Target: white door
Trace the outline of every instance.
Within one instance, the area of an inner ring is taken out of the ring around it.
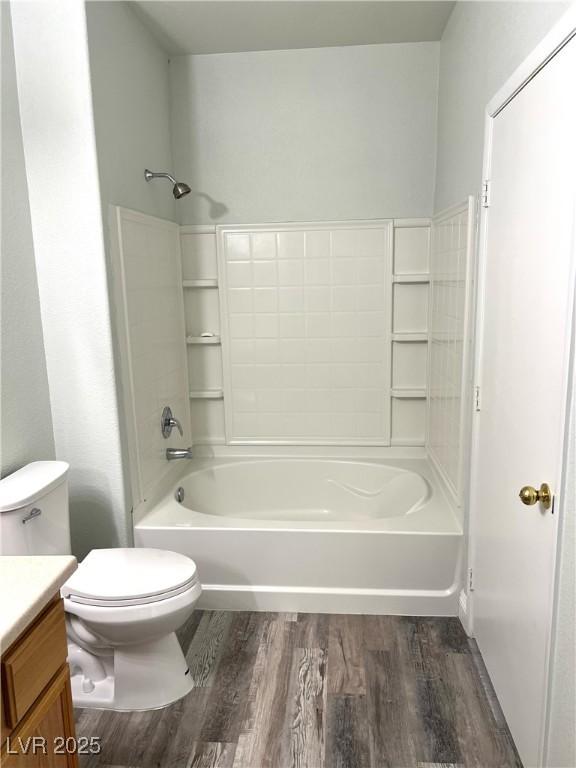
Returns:
[[[572,40],[493,118],[490,163],[490,199],[485,221],[483,308],[481,314],[480,411],[477,415],[472,498],[473,522],[474,633],[525,767],[541,765],[554,576],[554,569],[562,460],[573,280],[576,149],[576,40]],[[528,507],[518,498],[521,487],[529,485],[537,488],[547,482],[556,496],[554,508],[546,510],[541,502]]]

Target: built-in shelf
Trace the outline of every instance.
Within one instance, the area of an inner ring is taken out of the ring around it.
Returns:
[[[218,335],[214,335],[212,336],[187,336],[186,341],[188,345],[221,345],[221,337]]]
[[[190,391],[189,395],[190,399],[200,399],[219,400],[223,399],[223,389],[208,389],[206,390],[194,390]]]
[[[425,439],[407,438],[391,438],[390,443],[390,447],[425,447]]]
[[[425,284],[430,282],[430,275],[427,273],[401,273],[393,275],[393,282],[396,283],[405,283],[403,284],[418,283]]]
[[[399,342],[428,342],[428,334],[424,332],[414,333],[408,333],[396,332],[392,334],[392,340]]]
[[[419,399],[426,398],[426,390],[423,386],[422,388],[392,388],[391,393],[392,397],[400,399]]]
[[[205,279],[183,280],[183,288],[218,288],[218,282],[217,278],[207,278]]]

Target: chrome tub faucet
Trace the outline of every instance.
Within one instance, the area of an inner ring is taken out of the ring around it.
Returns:
[[[173,414],[170,406],[165,406],[162,412],[161,421],[161,428],[162,434],[165,439],[169,438],[173,428],[176,428],[181,436],[183,436],[183,429],[180,422]],[[193,450],[191,446],[187,448],[166,448],[166,460],[187,459],[193,459]]]
[[[170,461],[170,460],[183,459],[193,459],[193,449],[191,446],[187,448],[166,448],[166,459]]]

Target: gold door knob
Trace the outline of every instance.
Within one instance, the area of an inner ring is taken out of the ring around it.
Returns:
[[[550,488],[547,483],[542,483],[539,490],[538,490],[531,486],[524,486],[520,491],[519,496],[523,504],[530,506],[540,502],[545,509],[550,509],[552,502],[552,494]]]

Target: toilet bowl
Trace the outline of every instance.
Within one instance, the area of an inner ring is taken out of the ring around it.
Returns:
[[[76,571],[61,589],[66,615],[73,699],[76,706],[128,710],[141,710],[159,708],[179,699],[192,689],[192,680],[175,632],[190,616],[201,593],[195,562],[180,554],[158,549],[103,549],[91,551]]]
[[[201,587],[195,563],[185,555],[158,549],[92,549],[61,589],[66,616],[73,702],[76,706],[122,710],[145,710],[163,707],[185,696],[192,689],[192,680],[175,632],[190,617],[201,594]],[[67,482],[68,464],[60,461],[45,461],[31,463],[0,481],[0,555],[46,555],[67,554],[71,552]]]

